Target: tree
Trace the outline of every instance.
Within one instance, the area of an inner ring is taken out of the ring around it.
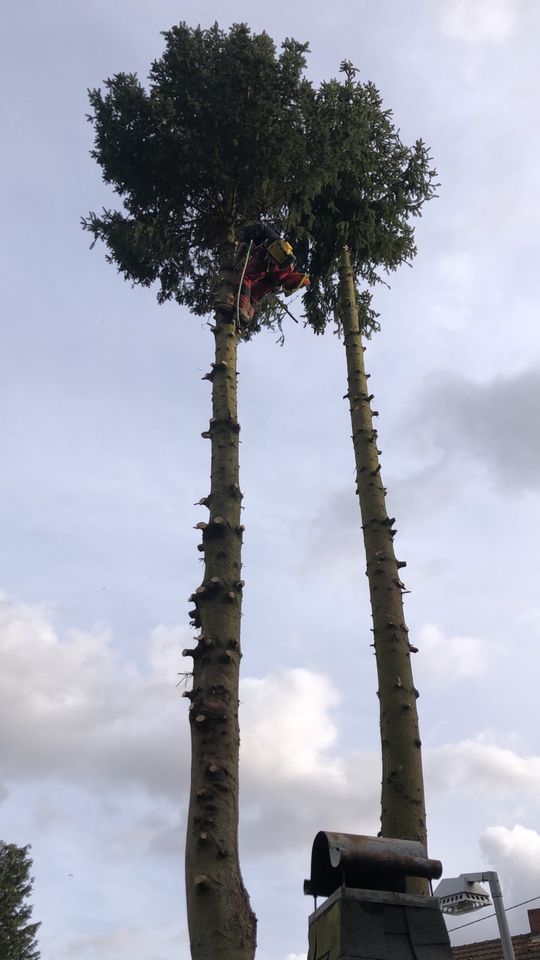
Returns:
[[[32,860],[29,854],[29,845],[22,847],[0,841],[0,957],[4,960],[39,960],[40,954],[35,937],[40,923],[31,923],[32,906],[27,902],[33,887],[33,879],[30,875]]]
[[[235,240],[239,225],[253,219],[284,221],[292,204],[301,208],[310,180],[304,128],[313,98],[310,84],[302,77],[307,45],[285,40],[279,57],[268,34],[252,34],[246,24],[234,25],[226,34],[215,24],[210,30],[192,29],[183,23],[165,33],[165,52],[152,66],[146,90],[134,74],[119,73],[90,95],[95,139],[94,157],[103,169],[103,178],[121,198],[121,208],[88,215],[83,226],[108,247],[107,259],[131,282],[145,286],[158,282],[158,301],[174,300],[202,316],[214,308],[215,357],[205,379],[212,383],[212,419],[203,435],[211,440],[211,492],[199,502],[209,509],[209,520],[196,525],[202,531],[203,579],[192,596],[191,625],[200,630],[195,647],[183,654],[193,658],[193,683],[188,695],[192,746],[191,786],[186,848],[186,886],[192,960],[251,960],[255,951],[256,923],[241,876],[238,853],[238,695],[242,591],[241,566],[241,493],[239,484],[237,394],[237,331],[233,318],[219,306],[232,292]],[[275,304],[265,321],[280,320]]]
[[[314,281],[305,299],[307,319],[318,334],[333,320],[342,335],[346,353],[349,399],[357,483],[367,564],[379,689],[382,765],[381,835],[426,841],[425,806],[419,728],[411,660],[415,648],[410,644],[403,609],[404,586],[399,571],[405,564],[395,560],[393,518],[388,516],[375,430],[369,389],[364,366],[362,335],[370,336],[379,326],[368,289],[358,292],[359,283],[371,285],[382,280],[381,270],[388,272],[415,256],[414,231],[409,218],[420,215],[423,203],[433,196],[436,185],[428,151],[420,140],[411,149],[402,143],[389,110],[385,110],[375,85],[357,83],[353,66],[346,60],[342,65],[345,82],[333,80],[321,86],[313,115],[327,179],[312,203],[309,215],[304,212],[296,217],[297,240]],[[410,892],[427,892],[423,881],[410,881]]]

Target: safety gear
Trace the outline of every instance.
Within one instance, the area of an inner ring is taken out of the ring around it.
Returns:
[[[256,248],[262,245],[267,246],[273,242],[280,240],[280,235],[275,229],[264,223],[255,222],[245,225],[242,229],[240,236],[240,242],[247,244],[250,240]]]
[[[248,324],[253,318],[257,304],[266,296],[281,290],[288,294],[292,293],[309,285],[309,277],[294,270],[295,258],[291,244],[266,224],[252,223],[243,228],[237,249],[235,266],[236,278],[235,307],[238,326]]]
[[[293,249],[289,242],[281,238],[268,244],[266,248],[269,256],[279,267],[284,268],[291,265],[296,261],[293,253]]]

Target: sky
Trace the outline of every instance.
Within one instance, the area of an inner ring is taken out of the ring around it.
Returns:
[[[540,354],[537,210],[540,202],[538,58],[540,8],[534,0],[309,0],[280,7],[237,0],[228,3],[157,0],[8,0],[2,15],[2,254],[0,384],[0,530],[0,839],[33,846],[34,912],[43,960],[182,960],[189,955],[183,891],[183,848],[189,772],[187,702],[181,698],[182,648],[190,645],[187,598],[200,581],[196,502],[208,492],[209,446],[200,438],[211,412],[206,372],[214,345],[207,321],[124,282],[80,228],[80,217],[113,201],[93,159],[87,91],[119,71],[136,71],[143,80],[164,46],[161,31],[184,19],[189,25],[247,21],[254,30],[310,42],[308,74],[315,84],[336,75],[344,58],[378,87],[406,143],[423,138],[432,152],[441,187],[415,228],[419,255],[373,292],[382,327],[365,352],[377,408],[389,512],[397,518],[396,555],[407,562],[406,615],[412,640],[424,754],[430,854],[443,862],[445,878],[481,869],[498,871],[507,907],[540,896],[540,734],[536,711],[539,685]],[[243,646],[241,705],[241,857],[243,874],[259,923],[257,960],[305,960],[310,899],[303,896],[313,838],[320,829],[375,835],[378,830],[380,774],[376,679],[348,412],[343,343],[330,332],[320,337],[290,322],[283,348],[269,331],[240,347],[241,484],[245,495]],[[454,944],[496,936],[493,919],[451,934]],[[513,934],[529,930],[525,906],[507,914]]]

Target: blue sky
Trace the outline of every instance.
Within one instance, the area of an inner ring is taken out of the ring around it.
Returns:
[[[540,11],[528,0],[372,0],[294,3],[283,16],[267,5],[118,0],[114,4],[30,0],[5,7],[1,59],[4,122],[3,191],[0,511],[4,545],[0,562],[0,811],[2,839],[32,844],[42,960],[168,960],[187,956],[182,850],[189,764],[186,706],[176,685],[188,636],[186,599],[200,580],[194,503],[207,492],[209,389],[201,380],[214,346],[205,321],[124,283],[80,229],[79,217],[112,201],[93,160],[86,91],[122,69],[143,77],[162,49],[161,31],[178,22],[227,25],[242,20],[280,40],[289,35],[310,42],[309,74],[315,82],[334,75],[345,57],[378,86],[407,143],[421,136],[431,147],[442,187],[417,226],[418,257],[373,294],[383,327],[365,352],[378,410],[383,469],[391,513],[397,517],[397,553],[407,561],[407,621],[419,653],[414,662],[424,749],[431,854],[444,862],[445,874],[498,869],[508,905],[540,894],[540,745],[536,715],[540,621],[537,532],[540,524],[540,357],[537,211],[540,199],[537,70]],[[319,339],[291,322],[283,349],[268,332],[241,348],[239,389],[245,517],[242,724],[242,863],[259,924],[259,960],[302,960],[311,903],[301,894],[314,834],[320,829],[378,832],[379,775],[376,683],[348,416],[343,345],[331,332]],[[495,935],[489,920],[454,935],[458,943]],[[527,930],[526,914],[518,909],[509,915],[513,933]]]

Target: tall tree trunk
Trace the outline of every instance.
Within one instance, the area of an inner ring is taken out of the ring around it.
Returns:
[[[381,832],[383,836],[419,840],[426,844],[426,826],[420,738],[416,702],[418,694],[413,682],[410,645],[404,616],[402,596],[404,589],[398,570],[404,565],[396,560],[393,543],[393,518],[388,518],[377,445],[377,432],[373,427],[373,415],[365,370],[355,286],[348,248],[345,247],[341,256],[339,298],[347,360],[349,400],[359,499],[367,564],[379,689],[382,766]],[[409,892],[427,893],[427,881],[410,879]]]
[[[204,555],[204,578],[191,597],[195,607],[190,613],[193,625],[200,630],[195,649],[183,653],[193,657],[193,687],[189,693],[192,752],[191,787],[186,846],[186,887],[192,960],[253,960],[256,943],[256,921],[241,875],[238,852],[238,778],[239,744],[238,702],[240,653],[240,625],[242,594],[241,565],[242,526],[240,521],[241,497],[239,482],[239,426],[237,418],[237,334],[234,319],[216,308],[215,325],[215,360],[205,378],[212,382],[212,417],[208,431],[202,435],[211,439],[211,493],[200,502],[210,510],[209,521],[196,526],[203,531],[200,549]],[[220,245],[220,277],[216,302],[231,290],[234,255],[233,233],[229,230]]]

